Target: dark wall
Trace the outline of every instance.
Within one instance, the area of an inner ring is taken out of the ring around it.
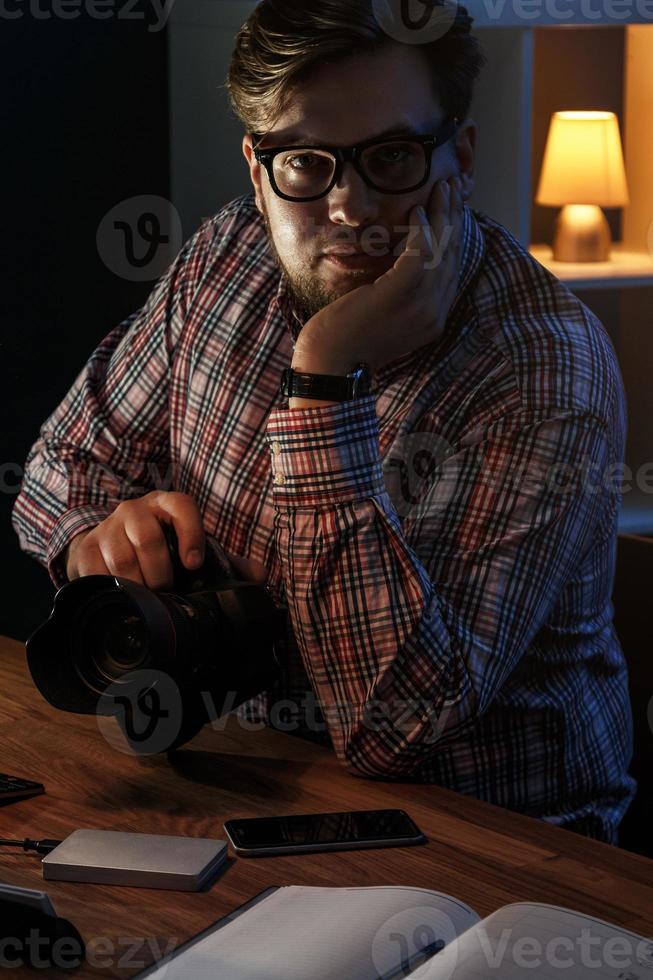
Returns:
[[[2,379],[3,403],[0,543],[4,569],[0,610],[0,632],[23,640],[49,612],[54,589],[45,570],[21,552],[10,519],[21,467],[41,424],[59,402],[92,350],[114,325],[142,306],[160,272],[147,281],[130,281],[110,270],[97,252],[96,235],[103,216],[119,202],[144,193],[169,197],[166,29],[154,30],[157,16],[142,4],[127,7],[123,0],[97,8],[112,15],[100,20],[84,1],[58,8],[81,13],[66,21],[44,0],[39,5],[7,0],[6,9],[22,12],[20,17],[0,20],[0,71],[2,75],[3,193]],[[35,17],[34,8],[50,16]]]

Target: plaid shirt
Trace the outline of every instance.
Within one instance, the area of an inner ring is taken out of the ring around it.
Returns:
[[[230,552],[258,559],[269,568],[268,587],[278,606],[287,606],[287,667],[279,685],[238,709],[243,716],[331,744],[344,766],[357,776],[431,782],[612,842],[635,785],[626,772],[631,752],[631,717],[624,660],[613,626],[611,600],[620,492],[611,476],[623,461],[626,415],[622,382],[612,344],[599,320],[494,219],[465,205],[463,258],[457,293],[441,340],[387,364],[376,373],[377,392],[357,400],[291,410],[278,389],[301,327],[251,193],[236,199],[201,224],[139,310],[113,329],[96,349],[31,449],[12,518],[23,549],[47,566],[55,586],[66,582],[61,553],[74,534],[103,520],[123,500],[161,487],[191,494],[201,509],[205,529]]]

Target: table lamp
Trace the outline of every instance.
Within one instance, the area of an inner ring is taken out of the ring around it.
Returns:
[[[602,207],[620,207],[629,202],[618,122],[615,113],[604,111],[556,111],[551,118],[536,200],[539,205],[563,207],[557,218],[553,248],[553,259],[558,261],[579,262],[606,261],[610,258],[611,234]]]

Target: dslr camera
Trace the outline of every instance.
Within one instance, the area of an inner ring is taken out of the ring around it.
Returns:
[[[206,537],[206,558],[200,570],[188,571],[180,561],[174,529],[162,525],[175,573],[171,592],[155,591],[133,581],[108,575],[83,576],[63,585],[56,593],[50,617],[26,641],[27,662],[36,687],[50,704],[64,711],[115,717],[130,748],[136,752],[157,752],[173,750],[191,739],[211,719],[237,707],[274,683],[282,671],[287,609],[276,607],[266,586],[242,579],[214,538]]]

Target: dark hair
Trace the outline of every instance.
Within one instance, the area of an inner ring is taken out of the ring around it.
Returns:
[[[374,0],[262,0],[239,31],[230,63],[226,86],[233,109],[248,132],[267,132],[283,112],[297,86],[320,64],[337,62],[355,54],[373,52],[387,45],[401,43],[388,35],[376,15]],[[446,116],[456,116],[461,122],[468,115],[472,99],[474,82],[486,60],[478,40],[470,31],[473,19],[462,5],[457,4],[450,28],[438,39],[416,46],[426,57],[433,74],[435,92]],[[451,9],[451,0],[422,0],[428,5]]]

